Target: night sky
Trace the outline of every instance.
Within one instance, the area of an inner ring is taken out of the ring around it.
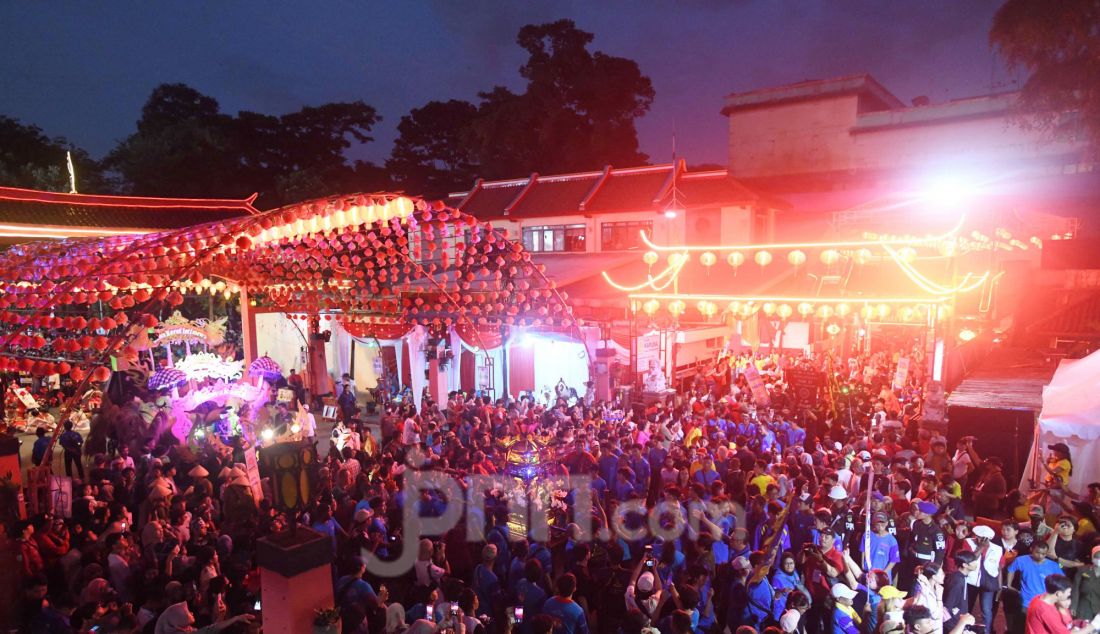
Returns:
[[[656,97],[651,112],[638,122],[642,149],[655,161],[668,161],[675,127],[679,154],[691,163],[725,163],[726,120],[718,114],[725,94],[804,80],[869,72],[904,101],[926,94],[936,102],[1011,88],[1013,76],[1005,71],[988,45],[988,28],[1000,0],[944,0],[915,2],[872,0],[829,1],[535,2],[526,0],[427,2],[397,0],[390,2],[216,2],[2,3],[0,13],[5,35],[0,42],[0,113],[40,126],[47,134],[65,136],[98,158],[133,130],[143,102],[160,82],[184,82],[217,99],[225,111],[251,110],[276,115],[307,105],[361,99],[377,108],[383,118],[372,143],[353,154],[380,162],[388,155],[400,116],[432,99],[474,99],[477,92],[500,84],[522,90],[518,69],[526,57],[514,40],[520,26],[568,18],[596,36],[591,49],[633,59],[653,81]]]

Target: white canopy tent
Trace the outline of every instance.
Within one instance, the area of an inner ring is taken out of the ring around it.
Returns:
[[[1042,408],[1037,424],[1034,443],[1019,488],[1025,492],[1031,489],[1029,479],[1041,481],[1045,473],[1037,459],[1045,459],[1050,444],[1064,442],[1070,449],[1074,467],[1068,488],[1075,492],[1083,492],[1089,483],[1100,481],[1100,462],[1096,459],[1100,454],[1100,351],[1082,359],[1062,360],[1049,384],[1043,389]]]

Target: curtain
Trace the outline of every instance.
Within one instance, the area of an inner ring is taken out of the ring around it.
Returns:
[[[520,391],[533,391],[535,386],[534,359],[533,346],[515,345],[509,347],[509,358],[508,367],[509,373],[508,390],[512,396],[518,395]]]
[[[396,347],[399,366],[400,364],[400,380],[403,387],[412,385],[411,378],[410,358],[408,342],[404,337]]]
[[[412,388],[415,406],[420,411],[423,395],[423,390],[427,382],[425,377],[426,361],[423,349],[428,337],[427,329],[420,325],[416,325],[406,336],[409,348],[411,377],[410,384]]]
[[[463,348],[460,353],[460,387],[465,393],[476,389],[476,354]]]

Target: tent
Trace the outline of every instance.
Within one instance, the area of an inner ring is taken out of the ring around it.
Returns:
[[[1100,455],[1100,352],[1095,352],[1087,357],[1075,360],[1062,360],[1049,384],[1043,389],[1042,408],[1037,424],[1034,442],[1021,483],[1021,491],[1029,491],[1031,478],[1041,481],[1045,472],[1036,460],[1039,454],[1045,457],[1048,445],[1058,442],[1065,443],[1070,449],[1074,467],[1069,486],[1073,492],[1083,492],[1089,483],[1100,481],[1100,463],[1095,458]]]

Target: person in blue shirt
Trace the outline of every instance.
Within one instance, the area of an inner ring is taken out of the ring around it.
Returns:
[[[853,607],[853,601],[859,594],[843,583],[838,583],[831,588],[831,592],[836,604],[833,613],[831,633],[836,634],[860,634],[860,618]]]
[[[486,544],[482,550],[482,562],[474,569],[473,588],[479,600],[481,614],[495,614],[498,600],[502,590],[499,578],[492,569],[497,558],[497,546],[493,544]]]
[[[866,550],[863,560],[865,569],[880,569],[891,575],[894,568],[900,561],[900,551],[896,538],[887,532],[888,516],[883,513],[875,513],[872,520],[872,531],[870,535],[859,542],[860,551]]]
[[[1062,568],[1054,561],[1047,559],[1049,548],[1046,542],[1038,541],[1032,545],[1030,556],[1026,558],[1018,556],[1007,569],[1008,573],[1007,586],[1011,586],[1018,573],[1021,579],[1021,592],[1022,606],[1025,611],[1034,597],[1039,596],[1045,593],[1045,578],[1053,574],[1065,574]]]
[[[708,454],[703,461],[702,468],[697,471],[693,477],[694,482],[701,484],[708,490],[714,482],[720,480],[720,475],[715,468],[713,458]]]
[[[46,451],[51,439],[47,435],[46,429],[42,427],[38,427],[35,432],[38,439],[34,443],[32,450],[32,461],[35,466],[41,465],[45,457]]]
[[[812,599],[797,569],[796,558],[792,551],[787,551],[782,553],[780,560],[780,564],[773,574],[771,582],[773,590],[775,594],[773,604],[773,618],[778,622],[786,610],[789,599],[792,594],[800,593],[805,595],[807,599]]]
[[[632,482],[633,476],[629,468],[624,467],[617,472],[617,478],[613,489],[615,498],[621,502],[624,502],[634,497],[635,493],[635,488]]]
[[[614,481],[619,464],[619,453],[617,447],[610,442],[601,443],[601,454],[598,460],[598,470],[600,475],[606,482],[610,483]]]
[[[360,560],[354,559],[344,566],[345,574],[338,579],[335,585],[335,602],[338,607],[347,605],[370,606],[379,604],[378,597],[371,584],[362,578],[366,568],[365,564]]]
[[[588,626],[584,610],[571,598],[576,590],[577,582],[576,577],[570,573],[564,573],[556,582],[556,595],[544,601],[542,613],[556,619],[554,634],[589,634]]]
[[[541,564],[533,559],[526,562],[524,569],[524,576],[515,585],[515,600],[523,606],[526,615],[535,615],[540,613],[547,598],[547,594],[538,584],[542,581],[544,574]],[[531,630],[530,620],[525,620],[519,627],[520,634],[529,634]]]
[[[758,581],[753,581],[751,574],[746,582],[746,588],[748,596],[748,604],[747,609],[749,620],[748,624],[760,628],[772,618],[774,597],[774,591],[766,575]],[[751,553],[749,562],[754,571],[761,566],[768,555],[761,550]]]

